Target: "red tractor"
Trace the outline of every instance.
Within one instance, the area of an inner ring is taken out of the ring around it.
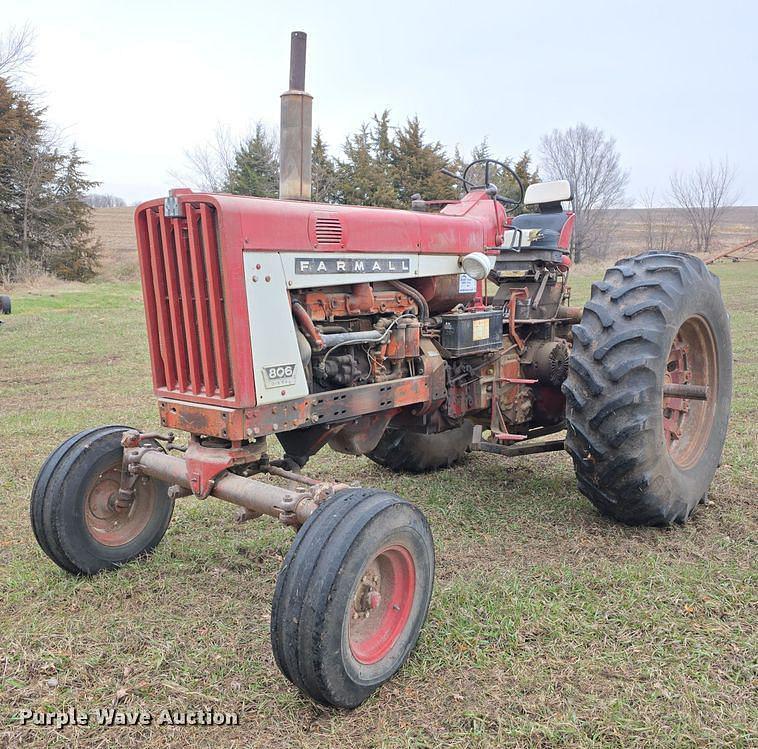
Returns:
[[[204,194],[181,190],[137,208],[136,227],[154,387],[164,434],[114,425],[87,430],[65,441],[45,462],[33,489],[30,517],[39,544],[54,562],[71,573],[89,575],[117,567],[152,550],[165,534],[177,498],[214,496],[240,506],[240,521],[269,514],[297,531],[276,583],[271,620],[271,640],[277,663],[287,678],[316,700],[341,707],[355,707],[398,670],[414,647],[429,607],[434,575],[434,552],[430,527],[418,508],[388,491],[315,481],[301,473],[309,458],[326,445],[341,453],[366,456],[390,470],[420,472],[450,466],[472,449],[512,456],[566,448],[574,463],[580,490],[605,514],[626,523],[659,525],[685,521],[704,498],[719,462],[727,427],[731,390],[730,330],[717,279],[700,260],[684,254],[651,252],[617,262],[597,284],[583,310],[569,305],[569,242],[575,216],[561,207],[571,197],[568,182],[534,184],[525,191],[507,165],[489,160],[469,166],[461,178],[466,195],[434,212],[420,199],[407,211]],[[505,198],[489,180],[493,172],[510,172],[520,194]],[[270,458],[266,441],[276,435],[284,457]],[[535,211],[510,218],[509,211],[521,202]],[[175,443],[175,431],[189,432],[188,445]]]
[[[151,551],[164,535],[179,497],[215,497],[239,505],[238,521],[270,515],[298,531],[277,579],[271,618],[271,640],[277,663],[286,677],[317,701],[341,707],[356,707],[401,667],[414,646],[429,608],[434,575],[434,552],[430,528],[419,509],[390,492],[317,481],[301,473],[309,458],[326,445],[345,454],[364,455],[390,470],[420,472],[450,466],[471,449],[510,456],[565,449],[572,455],[580,490],[604,513],[627,523],[666,524],[685,521],[708,492],[724,444],[731,396],[730,328],[716,279],[699,259],[679,253],[648,253],[616,263],[594,287],[584,310],[569,305],[569,246],[575,217],[561,206],[572,198],[569,183],[564,181],[523,186],[508,165],[485,158],[469,165],[459,178],[465,196],[455,202],[413,200],[412,211],[310,204],[311,96],[305,93],[305,33],[292,33],[290,88],[282,97],[280,194],[297,200],[273,200],[175,190],[168,198],[141,204],[135,217],[153,382],[163,428],[190,433],[188,445],[175,443],[174,431],[143,433],[118,424],[87,430],[67,440],[45,461],[32,491],[31,518],[37,540],[50,559],[71,573],[88,575],[115,568]],[[270,458],[266,440],[276,434],[284,457]],[[501,194],[491,178],[515,188]],[[509,216],[522,203],[534,212]]]

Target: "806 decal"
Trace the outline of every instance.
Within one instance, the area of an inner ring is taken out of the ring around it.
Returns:
[[[296,376],[296,368],[295,364],[284,364],[280,365],[266,366],[262,368],[263,376],[266,388],[275,388],[285,386],[291,386],[295,384]]]

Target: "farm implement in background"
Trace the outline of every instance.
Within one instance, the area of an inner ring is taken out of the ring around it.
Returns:
[[[710,265],[719,260],[732,260],[734,263],[742,260],[758,260],[758,238],[731,249],[718,253],[704,260],[706,265]]]

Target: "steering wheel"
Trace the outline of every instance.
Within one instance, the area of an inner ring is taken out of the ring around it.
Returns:
[[[515,208],[522,203],[524,196],[524,187],[519,177],[513,169],[504,163],[493,159],[483,158],[474,161],[468,164],[465,169],[462,176],[462,182],[464,190],[467,193],[475,189],[487,189],[491,187],[489,179],[492,166],[499,167],[511,175],[519,189],[519,195],[517,200],[512,199],[495,193],[494,198],[505,206],[506,210]],[[469,172],[473,167],[484,164],[484,184],[478,186],[467,179]]]

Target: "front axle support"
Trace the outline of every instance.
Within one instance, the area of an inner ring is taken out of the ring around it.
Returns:
[[[243,508],[246,518],[267,515],[277,518],[285,525],[301,526],[322,502],[336,492],[348,486],[343,484],[310,480],[302,489],[292,490],[235,474],[223,469],[209,481],[209,491],[201,497],[210,496],[235,504]],[[125,441],[125,461],[128,476],[147,476],[168,483],[175,496],[197,495],[186,458],[168,455],[158,446],[143,445],[139,447],[127,446],[135,443],[135,437],[131,433]],[[222,460],[213,460],[215,466],[223,465],[224,448],[212,448]],[[289,474],[289,472],[272,470],[273,474]],[[296,477],[302,481],[303,477]]]

